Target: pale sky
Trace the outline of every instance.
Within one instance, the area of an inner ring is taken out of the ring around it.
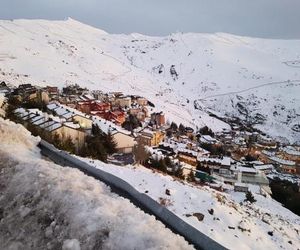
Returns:
[[[69,17],[102,29],[110,33],[131,33],[135,32],[150,35],[166,35],[176,32],[203,32],[207,33],[222,32],[256,37],[277,38],[296,38],[300,39],[300,0],[0,0],[0,19],[13,19],[22,18],[37,19],[35,18],[61,20]]]

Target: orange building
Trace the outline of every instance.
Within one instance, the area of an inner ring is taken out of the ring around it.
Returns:
[[[152,113],[151,116],[151,122],[158,127],[166,125],[165,124],[165,116],[163,112],[159,112],[157,113]]]
[[[91,114],[94,115],[98,116],[104,119],[112,122],[118,125],[122,125],[125,121],[126,120],[126,116],[124,112],[119,110],[114,110],[116,111],[91,111]]]
[[[111,110],[111,107],[110,103],[106,102],[95,102],[95,105],[93,106],[93,110],[100,111],[107,111]]]
[[[84,113],[89,114],[93,111],[97,111],[104,112],[111,110],[111,106],[110,103],[99,102],[95,101],[78,101],[76,107],[77,109]]]
[[[89,114],[90,114],[91,110],[91,107],[92,105],[90,101],[79,101],[81,102],[77,102],[76,107],[76,109],[84,113]]]

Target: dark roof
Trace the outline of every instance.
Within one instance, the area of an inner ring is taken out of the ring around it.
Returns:
[[[194,129],[190,127],[186,127],[185,130],[185,131],[189,131],[193,132],[194,130]]]

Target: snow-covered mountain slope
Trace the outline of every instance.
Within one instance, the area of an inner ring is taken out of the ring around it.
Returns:
[[[131,94],[139,94],[148,98],[157,105],[157,109],[164,109],[168,119],[183,123],[197,128],[206,124],[216,131],[229,126],[221,121],[211,117],[205,112],[206,106],[230,115],[238,115],[235,107],[240,97],[244,99],[243,101],[251,114],[261,114],[266,120],[259,125],[261,129],[274,135],[279,131],[292,142],[300,140],[298,129],[300,121],[300,85],[300,40],[272,40],[241,37],[222,33],[212,34],[175,34],[165,37],[151,37],[138,34],[124,35],[113,35],[80,23],[71,19],[64,21],[28,20],[0,21],[0,78],[15,84],[28,82],[41,85],[48,84],[62,86],[69,83],[76,83],[94,89],[121,91]],[[209,98],[209,104],[201,100]],[[275,82],[283,83],[271,84]]]
[[[94,249],[194,249],[181,237],[174,234],[152,216],[146,214],[127,200],[111,192],[106,185],[74,169],[61,167],[53,163],[42,159],[36,146],[38,139],[33,137],[21,126],[0,118],[0,136],[1,140],[0,149],[0,234],[1,249],[58,249],[69,250]]]
[[[226,117],[238,117],[243,120],[248,122],[273,137],[278,138],[281,142],[286,142],[286,138],[293,142],[300,143],[300,81],[287,81],[285,82],[273,82],[269,84],[259,86],[250,90],[235,93],[231,93],[209,97],[198,101],[197,103],[213,110]]]
[[[300,218],[271,198],[260,195],[257,186],[252,186],[251,188],[257,201],[252,204],[245,202],[245,194],[236,192],[230,190],[225,193],[216,191],[206,186],[193,186],[187,183],[173,179],[171,176],[160,174],[141,166],[137,167],[129,165],[124,167],[108,164],[95,160],[79,158],[96,167],[113,174],[123,179],[132,185],[139,191],[145,193],[157,201],[163,203],[170,210],[203,233],[207,235],[229,249],[294,249],[298,249],[300,244]],[[199,213],[204,215],[203,221],[199,221],[196,216],[191,216],[195,213]],[[169,189],[169,193],[165,192]]]

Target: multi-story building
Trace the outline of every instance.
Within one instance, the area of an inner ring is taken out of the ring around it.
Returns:
[[[270,163],[277,167],[282,171],[288,173],[293,173],[291,174],[297,173],[297,166],[295,161],[287,160],[280,157],[280,155],[276,155],[276,153],[274,152],[264,150],[261,152],[260,159],[265,163]]]
[[[92,127],[92,123],[93,123],[90,115],[86,115],[86,114],[79,111],[75,109],[70,108],[55,102],[54,102],[47,105],[47,109],[55,115],[67,121],[73,121],[79,124],[81,128],[86,129],[91,129]]]
[[[126,108],[127,106],[127,108],[131,107],[132,101],[131,103],[131,98],[129,97],[124,97],[123,96],[115,98],[112,102],[112,106],[120,107],[122,108]]]
[[[58,100],[59,96],[59,91],[58,87],[51,86],[47,86],[46,89],[47,93],[48,91],[49,97],[51,100]]]
[[[158,146],[159,143],[162,142],[165,136],[165,135],[162,131],[158,130],[155,130],[145,129],[141,131],[138,137],[138,141],[145,145],[152,146]]]
[[[49,96],[47,91],[41,88],[38,88],[29,84],[21,84],[15,89],[14,90],[12,94],[13,95],[20,101],[23,102],[27,102],[34,101],[48,103],[49,101]]]
[[[193,166],[197,166],[197,162],[198,152],[191,150],[182,148],[177,150],[177,155],[179,160],[184,162],[188,164]]]
[[[165,125],[165,116],[163,112],[158,112],[156,113],[152,113],[151,116],[151,120],[152,124],[156,126],[156,127],[160,127]]]
[[[148,112],[149,111],[145,108],[147,107],[142,107],[144,108],[132,108],[129,110],[129,114],[136,116],[139,121],[144,121],[147,116]]]
[[[106,120],[99,117],[93,117],[93,123],[96,125],[106,134],[110,132],[114,140],[117,144],[116,150],[120,153],[130,153],[134,150],[133,149],[136,144],[135,138],[131,136],[130,132],[125,130],[111,122]]]
[[[70,138],[74,144],[77,151],[84,145],[86,134],[80,125],[71,121],[67,121],[56,116],[51,115],[42,112],[36,109],[27,109],[20,108],[15,111],[17,116],[21,119],[27,124],[29,123],[47,132],[52,136],[56,135],[61,139],[59,140],[65,141]]]
[[[143,106],[147,106],[148,104],[148,100],[147,99],[142,97],[138,97],[136,101],[138,105]]]

